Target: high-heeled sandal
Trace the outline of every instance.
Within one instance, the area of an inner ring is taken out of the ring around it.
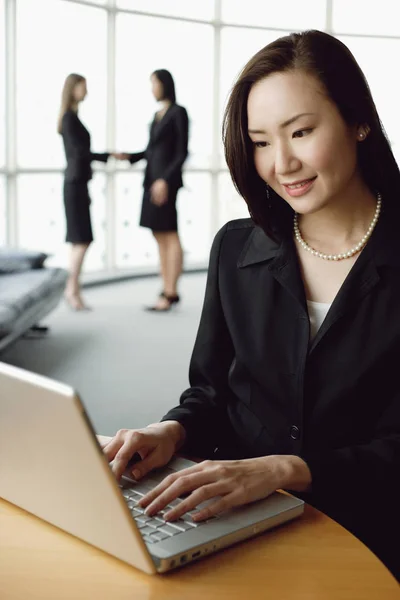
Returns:
[[[180,296],[178,295],[168,295],[163,291],[162,291],[159,296],[160,298],[164,298],[168,300],[171,304],[175,304],[180,302]]]
[[[179,303],[180,299],[179,295],[170,295],[172,296],[167,295],[163,290],[158,297],[165,299],[168,303],[167,306],[163,307],[158,307],[157,305],[145,307],[145,310],[151,312],[166,312],[170,311],[173,305]]]

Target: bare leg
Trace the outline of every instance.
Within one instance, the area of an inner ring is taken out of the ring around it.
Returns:
[[[163,283],[163,292],[165,289],[167,278],[168,256],[168,250],[167,245],[166,234],[162,232],[158,232],[152,231],[158,245],[160,264],[160,268],[161,276]]]
[[[165,291],[168,296],[173,296],[177,295],[177,286],[178,280],[182,272],[183,262],[183,253],[181,243],[177,232],[166,232],[167,254],[167,263],[165,287]]]
[[[85,306],[81,297],[79,279],[85,255],[89,246],[88,242],[87,244],[72,244],[70,255],[69,275],[65,290],[65,298],[71,307],[76,310],[83,310]]]
[[[161,274],[163,282],[163,290],[168,297],[177,295],[177,282],[182,271],[183,253],[179,238],[177,232],[153,232],[154,236],[159,246]],[[166,310],[170,308],[171,302],[166,297],[160,297],[154,307],[155,310]]]

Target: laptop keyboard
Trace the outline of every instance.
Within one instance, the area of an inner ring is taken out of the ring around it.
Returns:
[[[172,522],[165,522],[163,516],[170,510],[183,500],[180,498],[173,501],[157,514],[151,517],[146,515],[144,509],[137,504],[145,494],[156,486],[159,482],[148,480],[135,484],[131,481],[123,481],[119,484],[122,494],[146,544],[156,543],[201,526],[217,518],[217,516],[213,517],[208,520],[197,523],[192,520],[191,515],[198,510],[198,508],[185,514],[180,518]]]

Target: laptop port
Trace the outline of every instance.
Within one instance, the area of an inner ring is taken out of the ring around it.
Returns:
[[[181,563],[185,563],[187,560],[187,555],[184,555],[180,557],[180,561]]]
[[[201,551],[198,551],[192,554],[192,558],[196,558],[200,556],[201,555]]]

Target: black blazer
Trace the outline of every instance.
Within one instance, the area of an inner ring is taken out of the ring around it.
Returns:
[[[188,133],[189,129],[188,116],[185,108],[176,104],[172,104],[168,109],[162,119],[158,121],[154,118],[150,128],[150,137],[148,145],[144,152],[130,154],[129,159],[132,164],[144,158],[148,161],[145,172],[144,187],[147,188],[158,178],[165,179],[171,188],[179,189],[183,185],[182,178],[182,166],[188,154]]]
[[[70,110],[65,113],[62,119],[62,135],[67,163],[65,174],[65,182],[86,182],[90,180],[92,176],[91,161],[95,160],[107,163],[110,153],[92,153],[90,149],[90,134],[79,118],[76,112]]]
[[[183,393],[180,404],[163,418],[180,421],[187,433],[186,451],[193,455],[218,458],[243,458],[274,454],[295,454],[307,461],[312,474],[312,491],[303,497],[343,524],[363,540],[400,576],[400,553],[398,549],[400,530],[400,270],[399,210],[394,211],[383,203],[381,217],[368,244],[356,262],[334,301],[320,330],[310,344],[310,329],[305,294],[294,244],[291,240],[276,244],[248,219],[233,221],[224,226],[215,238],[211,253],[204,305],[190,366],[190,388]]]

